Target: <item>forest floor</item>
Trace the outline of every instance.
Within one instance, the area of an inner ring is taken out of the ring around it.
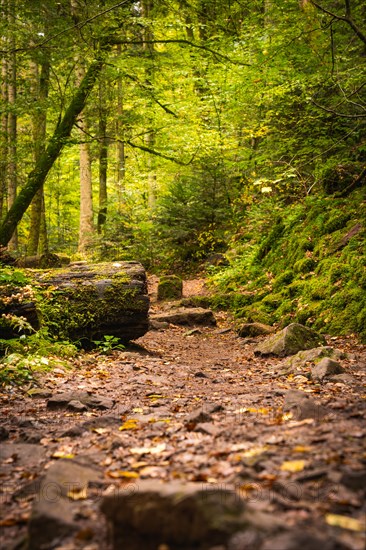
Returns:
[[[328,344],[349,354],[341,364],[351,376],[346,382],[315,383],[302,376],[284,374],[281,358],[258,358],[253,351],[261,337],[249,339],[238,338],[229,315],[218,313],[216,327],[200,327],[196,330],[172,325],[164,330],[150,331],[128,348],[105,355],[95,352],[82,354],[72,361],[72,369],[59,368],[39,378],[39,395],[29,396],[27,388],[7,387],[1,391],[2,438],[0,457],[2,494],[1,499],[1,548],[7,550],[24,547],[28,522],[41,479],[53,465],[67,461],[98,470],[99,483],[91,483],[86,491],[70,490],[68,495],[76,508],[75,520],[81,529],[48,548],[97,550],[108,549],[106,521],[98,508],[103,496],[116,490],[127,491],[144,479],[198,483],[205,487],[234,488],[246,502],[281,521],[292,534],[267,540],[265,535],[250,532],[219,548],[239,550],[276,550],[315,549],[311,542],[304,544],[302,538],[325,537],[323,548],[361,550],[365,547],[364,519],[365,513],[366,457],[364,444],[366,432],[365,412],[366,348],[352,338],[328,338]],[[283,405],[288,390],[300,390],[316,401],[325,414],[301,419],[285,413]],[[68,408],[49,408],[50,395],[86,392],[95,402],[79,411]],[[185,282],[184,296],[205,293],[203,280]],[[161,308],[155,297],[156,281],[152,278],[150,288],[153,313]]]

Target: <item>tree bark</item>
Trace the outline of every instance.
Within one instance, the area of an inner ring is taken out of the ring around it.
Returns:
[[[0,219],[0,223],[3,218],[6,205],[7,188],[6,183],[7,185],[8,139],[8,113],[5,106],[8,105],[8,86],[7,81],[8,67],[6,55],[4,54],[1,61],[1,101],[3,106],[1,116],[0,139]],[[7,19],[7,0],[1,0],[1,21],[5,28],[6,27]],[[4,34],[1,38],[2,49],[5,51],[7,48],[7,38]]]
[[[10,0],[8,4],[9,16],[9,23],[11,27],[9,44],[11,51],[8,60],[8,102],[9,106],[8,125],[8,179],[7,191],[8,195],[8,210],[10,210],[15,201],[17,193],[17,125],[16,102],[17,85],[16,80],[16,55],[15,50],[16,44],[14,31],[15,15],[15,0]],[[8,247],[11,250],[16,250],[18,246],[17,228],[15,227],[10,239]]]
[[[105,224],[107,219],[107,203],[108,199],[107,194],[107,181],[108,159],[107,122],[107,110],[105,106],[106,98],[103,89],[105,82],[100,81],[99,86],[99,163],[99,206],[97,226],[98,234],[102,233]]]
[[[96,80],[104,63],[103,54],[101,51],[98,56],[91,64],[80,84],[64,115],[55,130],[53,135],[50,139],[47,147],[45,151],[41,156],[36,166],[29,174],[26,183],[19,193],[13,205],[10,209],[0,227],[0,244],[5,246],[9,243],[11,236],[19,223],[30,204],[36,192],[40,189],[55,161],[60,154],[69,136],[77,118],[85,106],[88,96],[93,88]]]
[[[36,165],[45,149],[47,112],[45,102],[48,96],[50,69],[49,59],[45,58],[41,65],[41,70],[39,73],[39,66],[36,62],[32,62],[34,97],[37,98],[37,108],[32,120],[34,147],[34,158]],[[27,255],[31,256],[48,252],[48,243],[45,213],[44,190],[43,184],[32,200],[30,218],[31,216],[29,238],[27,250]]]

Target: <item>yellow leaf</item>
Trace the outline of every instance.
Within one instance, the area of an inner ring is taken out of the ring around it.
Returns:
[[[138,429],[138,423],[137,419],[129,419],[125,421],[122,426],[119,427],[120,432],[121,431],[126,430],[134,430]]]
[[[257,456],[264,453],[264,452],[268,450],[268,448],[267,446],[264,446],[260,447],[255,447],[244,452],[239,454],[243,457],[252,457]]]
[[[75,455],[70,453],[66,453],[62,451],[56,451],[51,455],[53,459],[54,458],[58,458],[71,459],[75,457]]]
[[[118,470],[114,471],[107,471],[106,474],[110,477],[114,479],[123,478],[135,479],[139,477],[139,475],[137,472],[133,472]]]
[[[136,413],[143,413],[143,408],[137,407],[135,408],[133,408],[133,412]]]
[[[307,463],[307,461],[303,460],[297,460],[293,461],[287,461],[283,462],[281,466],[281,470],[290,472],[294,473],[299,472],[303,470]]]
[[[83,487],[77,487],[72,489],[67,492],[67,495],[70,499],[75,500],[82,500],[87,498],[87,487],[85,486]]]
[[[293,448],[292,451],[298,453],[304,453],[309,452],[313,449],[312,448],[311,446],[304,446],[298,445]]]
[[[365,524],[357,519],[346,516],[334,514],[327,514],[325,517],[325,521],[330,525],[353,531],[361,531],[361,532],[365,530]]]

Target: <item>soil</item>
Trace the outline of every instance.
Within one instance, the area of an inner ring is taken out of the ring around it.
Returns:
[[[209,487],[234,487],[245,500],[282,520],[288,526],[309,526],[335,539],[351,550],[362,550],[366,544],[364,531],[366,470],[365,437],[366,432],[365,413],[366,348],[353,338],[328,338],[328,344],[349,354],[341,363],[349,377],[342,381],[313,382],[301,374],[286,374],[281,358],[257,358],[253,349],[263,337],[238,338],[233,321],[226,313],[216,313],[217,326],[190,328],[171,325],[163,330],[151,331],[124,350],[105,355],[95,352],[82,354],[73,361],[73,369],[59,368],[40,378],[38,384],[45,394],[32,397],[27,393],[30,388],[6,387],[1,390],[2,442],[0,455],[2,490],[1,548],[8,550],[24,547],[32,505],[36,498],[37,483],[52,464],[65,460],[99,469],[103,482],[89,486],[87,494],[69,496],[78,503],[79,531],[60,543],[57,548],[66,550],[87,549],[109,549],[106,523],[99,509],[102,496],[114,490],[127,490],[141,479],[194,481]],[[289,390],[299,390],[315,400],[325,415],[301,418],[284,411],[284,401]],[[66,392],[82,392],[101,399],[99,406],[83,406],[82,410],[52,409],[47,405],[50,396]],[[184,296],[207,293],[202,279],[184,283]],[[171,308],[174,304],[156,303],[156,278],[150,278],[150,287],[153,313]]]

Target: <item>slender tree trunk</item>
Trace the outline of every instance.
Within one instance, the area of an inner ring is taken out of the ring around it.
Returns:
[[[8,183],[7,187],[8,197],[8,211],[12,207],[15,201],[17,193],[17,125],[16,102],[16,95],[17,91],[16,84],[16,55],[15,51],[16,45],[14,30],[15,16],[15,11],[16,5],[15,0],[10,0],[8,4],[10,29],[10,37],[9,44],[11,52],[9,56],[8,65],[8,101],[9,105],[8,128]],[[8,245],[9,250],[17,250],[18,246],[18,242],[17,229],[15,228]]]
[[[43,59],[40,73],[38,63],[32,62],[32,66],[34,89],[34,97],[37,98],[37,110],[33,117],[34,160],[36,165],[44,152],[45,146],[47,113],[45,104],[48,94],[50,70],[49,59]],[[44,189],[43,184],[36,194],[31,204],[30,223],[30,230],[27,251],[27,255],[36,255],[38,251],[40,254],[48,252],[48,242],[45,212]]]
[[[107,180],[108,158],[107,122],[107,110],[105,106],[106,100],[106,94],[102,92],[106,82],[100,79],[99,86],[99,140],[100,138],[99,147],[99,200],[98,223],[97,230],[98,228],[98,234],[102,233],[107,217]]]
[[[148,207],[151,209],[156,205],[156,186],[155,159],[150,153],[147,161],[147,168],[148,172],[147,181]],[[143,30],[143,48],[146,56],[153,60],[155,54],[153,41],[154,35],[148,25],[146,25]],[[150,13],[154,6],[154,0],[143,0],[141,5],[142,7],[142,13],[145,18],[149,17]],[[153,150],[155,143],[155,135],[152,127],[146,129],[147,131],[145,141],[147,147]],[[150,66],[146,70],[145,77],[147,85],[151,85],[154,75],[153,61]]]
[[[7,188],[8,153],[8,71],[8,65],[6,55],[4,54],[1,60],[1,102],[2,106],[1,110],[0,133],[0,223],[3,218],[6,206]],[[0,7],[1,7],[0,14],[2,24],[6,29],[7,19],[7,0],[1,0]],[[7,49],[7,38],[4,34],[1,38],[0,42],[4,51]]]
[[[60,153],[71,132],[77,118],[85,106],[87,99],[104,64],[104,54],[99,54],[97,58],[92,62],[87,72],[69,105],[64,115],[55,130],[44,153],[41,157],[38,163],[28,176],[26,184],[22,188],[0,227],[0,244],[6,246],[18,224],[29,206],[35,194],[43,184],[49,172]]]
[[[78,121],[79,133],[81,141],[80,146],[80,213],[79,230],[78,251],[84,255],[92,245],[94,233],[93,212],[92,185],[91,157],[89,144],[86,140],[89,132],[87,119],[83,112],[79,117]],[[84,67],[79,59],[76,73],[77,84],[79,85],[85,76]]]
[[[123,103],[123,88],[122,77],[119,77],[117,83],[117,107],[116,130],[116,134],[119,139],[117,142],[117,180],[118,200],[119,208],[121,208],[122,202],[122,193],[124,189],[125,169],[126,171],[125,158],[125,144],[122,138],[123,134],[123,123],[122,121],[124,112]],[[121,45],[117,45],[117,51],[118,57],[121,53]]]

